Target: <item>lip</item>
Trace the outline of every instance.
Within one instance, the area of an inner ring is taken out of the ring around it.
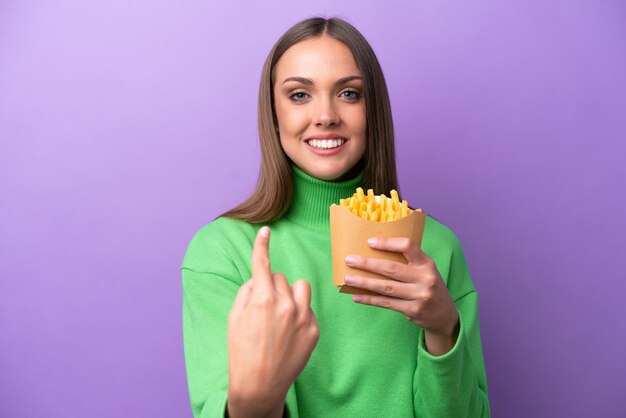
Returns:
[[[308,136],[309,137],[304,138],[304,141],[307,142],[310,140],[315,139],[343,139],[346,143],[349,139],[341,135],[334,133],[319,133],[321,134],[316,134]]]
[[[304,139],[304,143],[308,150],[314,154],[321,156],[327,157],[336,155],[342,152],[348,142],[348,139],[340,135],[329,133],[325,134],[313,135]],[[335,148],[328,149],[324,149],[316,148],[310,145],[307,141],[311,140],[314,139],[341,139],[345,142],[342,145]]]

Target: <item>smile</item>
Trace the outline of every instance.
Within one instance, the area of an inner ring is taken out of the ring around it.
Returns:
[[[343,139],[313,139],[306,141],[309,145],[315,148],[320,149],[331,149],[339,147],[343,145],[346,141]]]

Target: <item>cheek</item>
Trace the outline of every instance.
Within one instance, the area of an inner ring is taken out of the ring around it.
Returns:
[[[279,129],[283,135],[297,135],[298,131],[302,130],[302,126],[306,124],[306,114],[304,110],[285,102],[282,100],[277,100],[275,103],[275,111]]]
[[[285,116],[285,112],[284,107],[280,100],[276,100],[274,105],[275,109],[275,114],[277,121],[278,126],[280,127],[284,124]]]
[[[360,128],[362,136],[365,138],[367,129],[367,123],[366,118],[367,117],[363,116],[361,121],[360,122]]]
[[[353,132],[365,135],[366,127],[366,116],[365,105],[357,108],[350,109],[352,110],[350,113],[349,118]]]
[[[362,109],[358,114],[355,119],[355,125],[356,123],[355,131],[356,129],[361,140],[359,145],[359,153],[361,157],[364,155],[367,147],[367,121],[365,109],[364,105]]]

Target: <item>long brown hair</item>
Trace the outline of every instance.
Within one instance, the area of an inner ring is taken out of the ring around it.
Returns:
[[[325,35],[330,36],[346,44],[352,52],[363,81],[363,92],[366,108],[367,131],[366,136],[366,151],[360,163],[364,168],[363,186],[366,190],[371,188],[378,193],[386,193],[392,189],[398,189],[396,172],[393,125],[389,97],[381,67],[370,45],[357,29],[343,20],[336,18],[327,19],[319,17],[313,17],[300,22],[293,26],[279,39],[270,52],[264,64],[261,78],[258,101],[258,126],[261,151],[261,168],[256,188],[250,197],[238,206],[226,212],[222,216],[243,220],[252,223],[265,223],[273,221],[283,215],[290,207],[293,195],[293,182],[290,160],[282,149],[277,131],[278,125],[274,108],[273,86],[275,65],[286,50],[295,44],[306,39]]]

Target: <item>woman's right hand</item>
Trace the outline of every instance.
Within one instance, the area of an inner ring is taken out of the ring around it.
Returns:
[[[247,417],[282,417],[286,395],[289,388],[304,368],[319,338],[319,330],[315,316],[310,307],[311,291],[309,283],[304,280],[296,281],[291,288],[283,273],[271,273],[269,254],[269,227],[263,226],[257,234],[252,253],[252,278],[241,286],[229,315],[228,326],[229,381],[227,410],[230,418]]]

